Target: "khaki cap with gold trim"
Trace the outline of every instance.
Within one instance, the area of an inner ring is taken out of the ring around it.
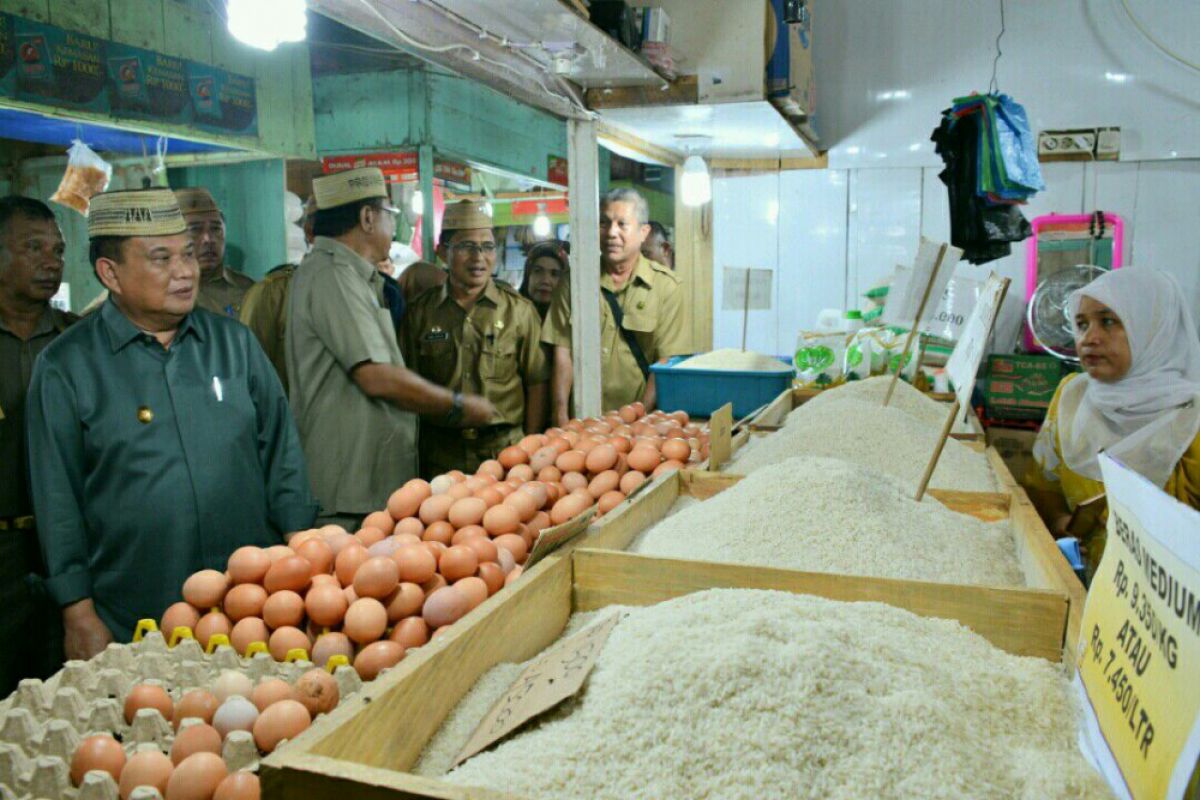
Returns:
[[[188,187],[174,190],[181,212],[185,215],[196,213],[221,212],[210,192],[204,187]]]
[[[388,195],[385,180],[381,170],[375,167],[363,167],[321,176],[314,178],[312,184],[313,192],[318,210],[325,210],[367,199],[378,198],[388,199]]]
[[[166,188],[153,188],[138,190],[126,190],[101,193],[91,199],[88,215],[88,238],[108,236],[143,236],[150,237],[174,235],[186,232],[187,227],[174,192]]]
[[[469,200],[462,200],[446,207],[442,223],[442,230],[460,230],[489,229],[493,227],[493,219],[485,212],[486,204],[482,202]]]

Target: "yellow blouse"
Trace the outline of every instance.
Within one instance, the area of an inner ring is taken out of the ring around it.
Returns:
[[[1072,471],[1063,460],[1058,424],[1058,407],[1063,388],[1079,374],[1065,376],[1061,381],[1049,406],[1046,419],[1034,445],[1033,460],[1024,477],[1025,486],[1044,491],[1061,491],[1070,510],[1074,511],[1079,504],[1104,492],[1104,484]],[[1163,490],[1172,497],[1194,508],[1200,509],[1200,434],[1198,434],[1175,467]],[[1093,572],[1103,552],[1106,533],[1106,513],[1095,528],[1080,538],[1087,549],[1089,570]]]

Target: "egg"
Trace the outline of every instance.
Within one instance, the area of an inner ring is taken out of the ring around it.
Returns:
[[[392,517],[390,513],[385,510],[383,511],[376,511],[366,515],[362,521],[362,527],[369,527],[388,532],[395,526],[397,519]]]
[[[489,475],[498,480],[504,477],[505,466],[499,461],[492,458],[481,463],[477,471],[478,475]]]
[[[368,547],[368,555],[373,558],[378,557],[390,558],[397,548],[404,543],[410,543],[415,539],[416,543],[421,540],[416,537],[407,536],[403,539],[393,535],[386,538]]]
[[[311,569],[311,574],[323,574],[331,571],[334,559],[333,549],[327,542],[321,539],[314,539],[305,542],[296,549],[297,554],[309,562]]]
[[[638,420],[639,416],[632,405],[624,405],[619,411],[619,416],[624,423],[629,424]]]
[[[511,508],[516,512],[519,522],[526,522],[536,514],[540,506],[532,493],[523,490],[519,490],[514,492],[507,497],[502,505]]]
[[[426,499],[419,508],[419,517],[424,524],[428,525],[434,522],[447,519],[450,508],[456,502],[454,498],[444,495],[434,495]]]
[[[469,607],[472,610],[481,604],[488,598],[489,594],[488,586],[480,577],[466,577],[454,582],[453,587],[459,591],[467,598]]]
[[[231,645],[238,654],[244,656],[249,646],[256,642],[267,642],[269,638],[269,630],[266,624],[260,617],[247,617],[235,623],[229,635]]]
[[[253,689],[249,698],[253,703],[260,713],[273,703],[285,699],[294,699],[292,687],[285,681],[279,678],[263,677]]]
[[[309,712],[313,719],[320,714],[330,712],[338,705],[340,694],[337,682],[332,675],[320,668],[307,671],[297,680],[293,689],[295,697]]]
[[[305,609],[304,602],[300,595],[295,592],[286,590],[273,593],[267,598],[263,608],[263,620],[270,628],[275,629],[287,626],[298,626],[303,619]]]
[[[203,649],[207,650],[211,638],[215,635],[230,636],[232,625],[228,617],[219,611],[211,611],[200,618],[196,625],[195,632],[195,638]]]
[[[532,455],[528,463],[531,469],[535,474],[554,464],[560,454],[556,447],[542,447]]]
[[[230,774],[219,784],[213,796],[213,800],[261,800],[261,788],[258,776],[248,771],[242,770]]]
[[[483,500],[489,508],[502,502],[505,496],[496,488],[492,487],[488,487],[480,490],[476,493],[476,497]]]
[[[430,580],[420,584],[420,587],[425,594],[426,598],[431,594],[439,589],[448,586],[448,580],[439,573],[436,573]]]
[[[340,587],[333,585],[321,585],[311,587],[304,597],[305,613],[312,623],[320,627],[331,627],[340,624],[348,607],[348,602]]]
[[[685,465],[679,461],[673,460],[666,460],[653,470],[650,477],[655,478],[667,472],[683,469]]]
[[[248,617],[254,617],[261,616],[263,606],[267,599],[268,593],[262,586],[252,583],[237,584],[227,592],[224,599],[223,610],[233,623]]]
[[[279,560],[272,564],[264,578],[263,587],[270,593],[286,590],[300,592],[307,588],[311,580],[312,568],[307,560],[297,555],[293,555]]]
[[[506,586],[510,585],[520,578],[523,573],[523,568],[518,565],[512,571],[507,574],[505,581]]]
[[[486,562],[495,562],[497,559],[497,549],[494,543],[490,539],[485,536],[477,536],[469,539],[463,542],[463,546],[469,547],[475,554],[480,565]]]
[[[294,738],[308,728],[311,723],[311,715],[305,706],[297,700],[286,699],[273,704],[260,714],[253,727],[254,740],[261,751],[268,753],[273,752],[280,742]]]
[[[174,728],[178,728],[183,719],[191,717],[197,718],[210,725],[220,702],[213,693],[203,689],[194,689],[184,693],[175,706],[172,723]]]
[[[108,733],[86,737],[79,743],[72,756],[70,766],[70,779],[73,785],[79,786],[87,772],[94,770],[104,771],[111,775],[114,781],[118,781],[126,762],[126,754],[120,743]]]
[[[538,481],[534,481],[524,485],[520,490],[521,493],[527,494],[535,501],[537,509],[540,509],[546,505],[548,498],[548,492],[544,483]]]
[[[223,573],[215,570],[207,569],[194,573],[185,580],[182,589],[183,599],[194,607],[201,609],[208,609],[219,605],[228,587],[228,580]]]
[[[539,533],[546,528],[551,526],[550,518],[548,513],[544,511],[539,511],[525,526],[535,533]]]
[[[343,655],[351,662],[354,654],[354,645],[346,635],[340,632],[330,632],[319,636],[314,643],[310,660],[318,667],[325,668],[330,658],[337,655]]]
[[[392,531],[393,535],[410,534],[422,538],[427,529],[425,525],[416,517],[407,517],[396,522]]]
[[[169,640],[175,629],[184,626],[194,632],[196,624],[200,618],[200,613],[196,608],[185,602],[178,602],[168,607],[160,620],[160,629],[164,636]]]
[[[220,704],[213,717],[212,725],[223,738],[227,737],[229,733],[235,730],[251,731],[259,713],[258,709],[248,698],[241,695],[233,695]]]
[[[517,446],[529,455],[531,455],[544,446],[546,437],[540,434],[529,434],[524,437],[518,442]]]
[[[480,525],[470,525],[456,531],[450,542],[451,546],[464,544],[469,538],[488,538],[487,530]]]
[[[343,632],[352,640],[361,645],[367,644],[378,640],[383,634],[386,629],[388,620],[386,609],[379,600],[372,598],[362,598],[355,601],[347,610],[343,624]]]
[[[599,513],[603,514],[607,513],[624,501],[625,495],[618,490],[612,490],[602,495],[598,500],[597,504]]]
[[[226,669],[222,670],[212,685],[212,693],[219,703],[223,703],[229,698],[235,696],[249,697],[253,688],[253,683],[249,676],[237,670]]]
[[[568,494],[556,502],[550,513],[550,520],[553,525],[558,525],[564,523],[585,511],[590,504],[590,497],[586,499],[576,494]]]
[[[371,557],[366,547],[356,543],[345,548],[335,559],[335,573],[342,586],[348,586],[352,584],[355,573],[360,566]]]
[[[551,465],[539,471],[536,477],[538,481],[547,484],[553,484],[560,480],[562,476],[562,472],[555,466]]]
[[[483,581],[487,588],[489,596],[496,593],[504,584],[504,572],[498,563],[489,562],[481,562],[478,571],[478,577]],[[497,562],[499,558],[498,554]]]
[[[617,461],[618,452],[615,447],[606,441],[597,445],[588,452],[585,465],[589,473],[598,473],[611,469]]]
[[[521,522],[521,513],[512,505],[502,503],[488,509],[483,519],[483,525],[488,534],[494,537],[503,534],[513,532]]]
[[[227,563],[227,568],[230,580],[235,585],[250,583],[261,583],[269,568],[272,560],[266,551],[261,548],[253,546],[244,546],[236,549],[230,556]]]
[[[436,495],[443,494],[456,483],[451,477],[443,474],[435,477],[429,482],[432,494]]]
[[[517,465],[524,464],[529,460],[529,453],[519,447],[514,445],[503,449],[498,455],[498,460],[505,470],[510,470]]]
[[[467,497],[456,501],[448,511],[448,522],[456,528],[477,524],[483,519],[485,513],[488,509],[488,504],[483,499],[476,497]]]
[[[679,439],[671,439],[663,444],[662,450],[662,454],[666,459],[683,462],[687,461],[691,454],[691,449],[687,442]]]
[[[173,763],[178,767],[180,763],[193,754],[201,752],[213,753],[220,756],[222,747],[222,736],[210,725],[201,723],[192,725],[180,731],[177,735],[171,747],[170,756]]]
[[[500,548],[506,549],[510,552],[517,563],[523,563],[528,553],[528,545],[525,539],[519,535],[515,534],[504,534],[494,540],[495,544]]]
[[[645,473],[635,470],[631,470],[623,475],[620,480],[618,489],[627,496],[639,487],[646,479]]]
[[[354,667],[362,680],[367,681],[373,680],[383,671],[395,665],[404,658],[406,649],[402,643],[390,640],[385,640],[373,643],[362,649],[354,661]]]
[[[410,616],[398,622],[389,634],[388,641],[394,642],[404,647],[406,652],[411,649],[421,647],[429,641],[430,635],[429,626],[421,616]]]
[[[389,535],[389,531],[382,530],[371,527],[363,527],[354,534],[353,538],[364,547],[369,548],[382,541]]]
[[[464,577],[474,575],[478,565],[478,558],[472,549],[463,545],[457,545],[449,548],[439,559],[438,570],[446,580],[452,582]]]
[[[470,610],[469,600],[463,593],[451,586],[447,586],[427,595],[422,611],[423,619],[433,628],[437,628],[454,623]]]
[[[423,541],[435,541],[449,544],[455,532],[455,527],[446,521],[439,521],[425,528],[421,537]]]
[[[373,557],[362,564],[355,574],[353,585],[356,595],[361,598],[373,598],[380,599],[389,595],[396,587],[399,581],[399,569],[397,564],[391,557]]]
[[[585,469],[586,461],[586,454],[579,450],[573,449],[559,455],[553,465],[563,473],[576,472],[581,472]]]
[[[506,548],[498,548],[498,558],[497,562],[505,576],[516,566],[516,561],[511,552]]]
[[[177,764],[168,781],[164,800],[211,800],[219,784],[224,780],[228,773],[225,763],[221,756],[210,752],[196,752]]]
[[[128,800],[134,789],[140,786],[154,787],[160,794],[165,796],[169,780],[174,770],[174,766],[169,757],[155,749],[138,751],[129,757],[121,773],[119,784],[119,793],[121,800]]]
[[[562,475],[561,485],[569,492],[586,489],[589,481],[586,475],[576,472],[569,472]]]
[[[387,504],[387,512],[395,521],[416,514],[422,503],[434,494],[433,489],[429,483],[420,479],[413,479],[397,490],[389,498]]]
[[[170,696],[165,689],[157,685],[144,683],[133,686],[127,694],[124,704],[124,715],[127,724],[131,724],[137,712],[144,708],[152,708],[159,711],[165,720],[173,720],[174,704]]]
[[[596,475],[588,485],[587,490],[593,499],[597,500],[604,495],[612,491],[616,490],[619,485],[620,477],[616,470],[610,469]]]
[[[474,492],[484,487],[482,482],[477,479],[469,479],[469,481],[461,484],[457,484],[449,488],[444,494],[446,497],[450,498],[455,502],[472,496]]]
[[[644,473],[649,473],[660,463],[661,457],[660,453],[652,447],[639,444],[630,452],[627,458],[629,466],[634,470]]]
[[[428,580],[435,574],[437,567],[437,560],[426,547],[418,545],[399,548],[392,558],[397,568],[397,577],[398,581],[420,584]]]
[[[422,544],[425,548],[435,559],[435,564],[441,555],[448,547],[447,545],[440,542],[428,541],[430,542],[422,542]]]
[[[384,602],[389,624],[395,624],[404,618],[411,616],[420,612],[426,595],[417,583],[402,582]]]
[[[277,661],[285,661],[289,652],[293,650],[302,650],[307,654],[311,648],[311,641],[305,632],[296,627],[286,626],[273,631],[268,642],[269,653]]]
[[[333,574],[321,574],[319,575],[314,575],[310,586],[310,590],[318,586],[332,586],[341,590],[341,584]]]
[[[518,483],[523,483],[533,479],[535,474],[531,466],[527,463],[522,463],[515,466],[508,471],[507,478],[510,481],[515,481]]]

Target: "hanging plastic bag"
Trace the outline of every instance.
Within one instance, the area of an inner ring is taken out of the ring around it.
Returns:
[[[1034,192],[1044,190],[1045,186],[1038,158],[1036,141],[1031,131],[1024,107],[1007,95],[1000,94],[996,101],[996,133],[1005,172],[1009,181]]]
[[[57,189],[49,200],[75,210],[87,217],[91,197],[104,191],[108,184],[112,173],[112,166],[105,161],[81,140],[75,139],[68,153],[69,157],[67,168]]]

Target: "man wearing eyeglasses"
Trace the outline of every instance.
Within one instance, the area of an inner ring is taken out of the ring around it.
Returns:
[[[464,200],[446,208],[437,253],[450,269],[446,284],[427,290],[412,301],[404,319],[402,343],[407,362],[426,379],[460,392],[478,392],[496,407],[496,413],[483,424],[465,427],[446,426],[444,419],[422,417],[420,443],[421,474],[427,478],[456,468],[471,474],[484,461],[542,426],[548,397],[549,366],[540,343],[540,318],[534,305],[513,288],[493,280],[497,249],[491,219],[479,203]]]
[[[224,216],[210,192],[202,187],[177,189],[175,193],[188,228],[200,267],[200,282],[196,306],[223,315],[238,318],[244,296],[255,283],[253,279],[228,267],[225,262],[226,248],[226,229]]]
[[[322,507],[320,522],[355,528],[365,514],[384,508],[390,494],[417,474],[417,413],[439,418],[448,426],[479,426],[491,420],[496,410],[484,397],[463,394],[434,384],[406,366],[383,294],[383,277],[375,265],[387,257],[394,235],[396,210],[389,206],[385,181],[379,168],[360,168],[318,177],[312,182],[317,208],[314,245],[292,278],[285,352],[291,402],[310,469],[313,488]]]

